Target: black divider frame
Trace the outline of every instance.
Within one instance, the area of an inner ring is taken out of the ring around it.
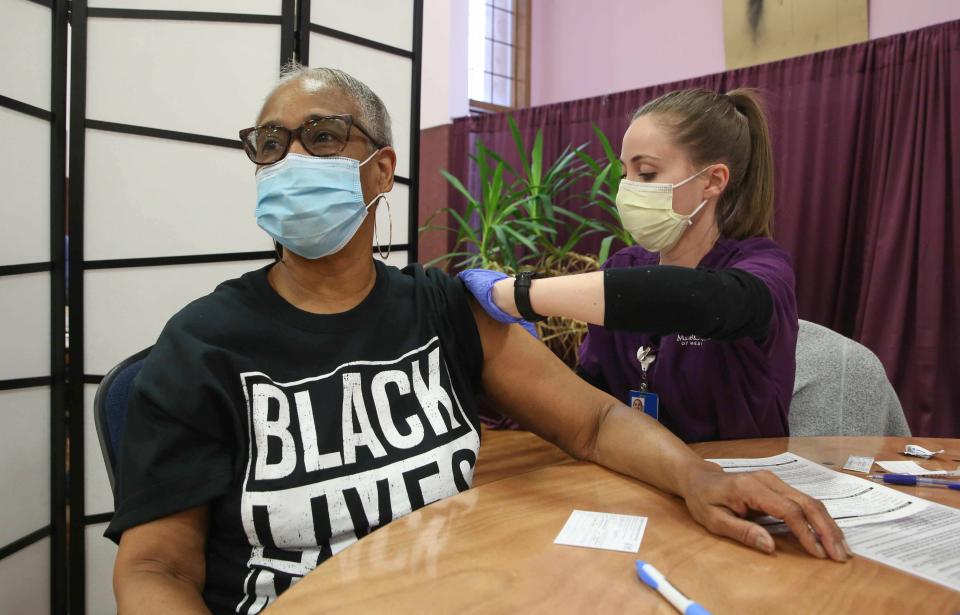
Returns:
[[[66,528],[67,495],[66,491],[65,366],[65,257],[64,242],[65,220],[66,116],[67,0],[29,0],[51,10],[51,48],[50,111],[1,95],[0,107],[48,121],[50,125],[50,193],[49,208],[50,214],[49,261],[0,266],[0,277],[43,272],[50,272],[50,375],[0,380],[0,390],[12,390],[46,386],[50,387],[50,520],[48,524],[0,548],[0,561],[45,538],[50,537],[50,576],[49,593],[51,613],[66,613],[67,573],[65,563],[67,555]]]

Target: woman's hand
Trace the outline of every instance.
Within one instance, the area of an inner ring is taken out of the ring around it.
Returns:
[[[514,279],[501,272],[482,269],[468,269],[458,274],[458,278],[463,281],[468,290],[483,308],[494,320],[507,324],[519,324],[533,336],[538,337],[536,329],[532,323],[522,319],[517,311],[513,298],[513,287]]]
[[[775,548],[774,541],[766,529],[746,518],[757,513],[776,517],[783,520],[809,553],[820,558],[829,557],[836,561],[847,561],[853,554],[843,537],[842,532],[827,512],[822,503],[789,486],[769,471],[727,473],[718,467],[703,466],[691,472],[682,489],[682,495],[693,518],[712,533],[725,536],[766,553],[772,553]]]

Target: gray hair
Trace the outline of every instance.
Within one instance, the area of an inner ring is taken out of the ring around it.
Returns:
[[[382,100],[364,83],[342,70],[325,67],[310,68],[294,61],[282,66],[280,81],[267,97],[268,101],[279,88],[289,83],[298,82],[305,91],[314,92],[325,88],[329,88],[344,94],[354,102],[359,114],[355,119],[379,145],[393,145],[393,139],[390,116]]]

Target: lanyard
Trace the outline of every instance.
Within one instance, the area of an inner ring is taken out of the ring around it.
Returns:
[[[640,391],[644,392],[648,391],[648,383],[647,374],[648,370],[656,358],[656,354],[657,350],[651,346],[640,346],[637,351],[636,356],[641,368],[641,372]]]

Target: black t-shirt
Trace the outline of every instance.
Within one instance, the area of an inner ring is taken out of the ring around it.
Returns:
[[[210,508],[204,598],[214,613],[257,613],[299,578],[370,531],[423,506],[469,488],[480,443],[476,408],[483,358],[478,332],[462,284],[439,271],[413,265],[401,270],[378,263],[376,285],[362,303],[350,311],[333,315],[316,315],[299,310],[280,297],[267,282],[269,266],[221,284],[212,293],[190,304],[169,321],[135,382],[119,456],[116,513],[105,535],[117,542],[125,529],[209,502]]]

